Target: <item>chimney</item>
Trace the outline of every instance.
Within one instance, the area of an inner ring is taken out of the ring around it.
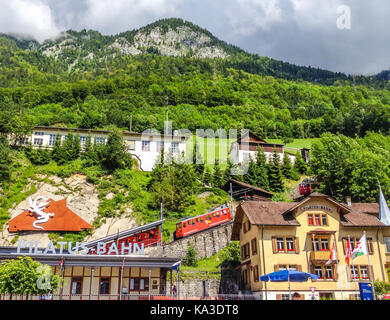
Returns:
[[[350,206],[352,205],[351,198],[350,196],[346,196],[346,203],[349,207]]]

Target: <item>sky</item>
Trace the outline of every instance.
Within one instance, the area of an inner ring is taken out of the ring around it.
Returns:
[[[191,22],[208,30],[220,39],[237,46],[249,52],[296,64],[315,67],[352,74],[375,74],[390,67],[390,28],[389,24],[390,0],[200,0],[0,0],[0,32],[31,35],[41,42],[46,39],[54,37],[62,31],[70,29],[76,30],[89,29],[97,30],[103,34],[115,34],[128,30],[133,30],[163,18],[177,17]]]

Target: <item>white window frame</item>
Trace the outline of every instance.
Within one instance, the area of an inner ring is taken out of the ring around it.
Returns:
[[[146,140],[142,140],[142,148],[141,150],[145,152],[150,152],[150,141]]]

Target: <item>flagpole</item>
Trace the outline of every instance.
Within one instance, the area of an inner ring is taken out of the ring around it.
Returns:
[[[123,277],[124,263],[125,259],[124,257],[122,263],[121,267],[121,271],[120,286],[120,295],[119,300],[122,300],[122,289]]]
[[[351,257],[352,269],[353,271],[351,272],[352,278],[353,283],[354,281],[355,291],[356,296],[357,298],[358,294],[355,278],[354,274],[355,270],[353,260],[351,255]],[[352,250],[350,239],[350,235],[348,235],[348,239],[351,252]]]
[[[370,262],[368,249],[367,242],[366,233],[364,230],[364,236],[366,243],[367,254],[369,273],[370,282],[372,286],[373,292],[373,299],[376,300],[375,295],[375,290],[373,281],[372,276],[372,268]]]
[[[338,257],[338,251],[335,238],[335,234],[334,237],[334,247],[336,251],[336,258],[337,269],[336,271],[338,275],[339,266]],[[340,282],[340,291],[342,300],[344,300],[343,297],[343,292],[342,285]]]

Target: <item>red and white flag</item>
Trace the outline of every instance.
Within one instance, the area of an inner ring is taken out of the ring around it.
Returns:
[[[63,257],[61,257],[61,259],[58,265],[60,265],[58,266],[62,268],[63,264]]]
[[[349,265],[350,260],[352,253],[351,245],[350,243],[350,239],[348,239],[347,244],[346,252],[346,256],[345,260],[348,265]]]
[[[123,271],[124,267],[125,259],[123,259],[121,267],[121,271]]]
[[[330,255],[330,256],[329,260],[325,263],[326,265],[330,264],[335,261],[337,261],[337,257],[336,252],[334,245],[334,244],[333,242],[332,249]]]

